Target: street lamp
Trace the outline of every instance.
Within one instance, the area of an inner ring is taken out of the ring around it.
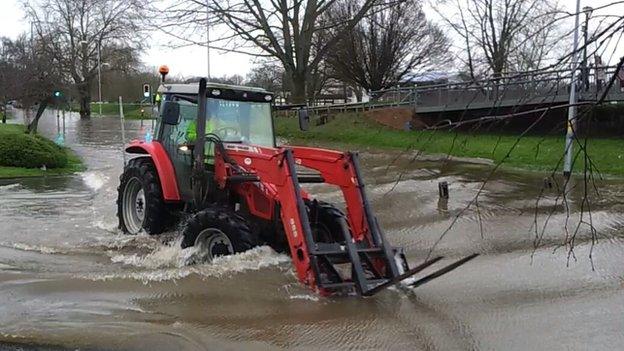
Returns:
[[[97,61],[98,61],[97,65],[98,73],[98,94],[99,102],[98,100],[99,111],[99,115],[101,118],[102,114],[102,96],[101,75],[101,67],[104,66],[111,66],[107,63],[102,63],[101,60],[101,42],[98,42],[97,51]],[[88,45],[88,42],[83,40],[79,42],[84,46]]]

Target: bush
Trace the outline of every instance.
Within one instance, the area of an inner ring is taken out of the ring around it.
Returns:
[[[58,146],[51,141],[38,136],[26,134],[22,131],[10,133],[3,133],[0,136],[0,166],[34,168],[38,168],[44,165],[48,168],[61,168],[68,165],[68,158],[64,149]]]

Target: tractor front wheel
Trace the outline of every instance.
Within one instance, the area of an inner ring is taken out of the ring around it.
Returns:
[[[308,210],[308,214],[311,228],[314,239],[317,242],[330,243],[339,243],[344,242],[343,228],[341,222],[347,220],[346,215],[332,204],[323,201],[311,200],[306,200],[306,206]]]
[[[182,234],[183,238],[181,244],[181,248],[196,247],[196,256],[193,261],[198,262],[211,262],[215,257],[230,255],[246,251],[258,245],[258,239],[251,229],[247,221],[235,212],[227,208],[217,205],[207,208],[193,215],[188,221]]]
[[[163,199],[161,186],[157,172],[151,158],[147,157],[138,157],[129,161],[120,178],[120,184],[118,188],[118,196],[117,203],[118,209],[117,213],[119,220],[119,227],[123,232],[131,234],[136,234],[143,230],[152,235],[162,233],[171,223],[172,215],[169,210]]]

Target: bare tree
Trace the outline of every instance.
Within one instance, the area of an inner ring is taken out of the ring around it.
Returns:
[[[248,53],[254,55],[269,56],[280,62],[285,72],[285,77],[292,88],[290,100],[295,103],[305,102],[310,79],[316,68],[338,41],[341,34],[352,29],[366,13],[380,5],[391,5],[381,0],[362,0],[349,18],[338,18],[330,22],[318,20],[326,13],[332,10],[335,0],[209,0],[205,3],[194,0],[179,0],[172,8],[171,15],[160,28],[189,43],[198,44],[200,40],[188,39],[188,35],[180,35],[180,31],[190,27],[195,29],[194,33],[205,32],[207,9],[215,21],[225,28],[224,35],[211,41],[211,46],[226,50],[241,52],[247,48],[252,47]],[[318,33],[330,29],[331,36],[326,36],[320,46],[315,46],[319,42],[314,39]]]
[[[564,30],[561,19],[552,16],[544,15],[538,15],[533,18],[531,26],[524,27],[519,32],[511,50],[512,54],[509,61],[510,68],[518,72],[536,70],[554,62],[566,54],[572,46],[569,33]],[[547,4],[542,4],[544,13],[554,14],[560,11],[556,4]]]
[[[27,112],[32,107],[38,104],[38,110],[33,120],[29,122],[27,131],[33,133],[37,131],[38,122],[48,104],[60,102],[53,98],[53,91],[65,89],[66,83],[58,70],[54,69],[53,59],[43,50],[41,41],[33,40],[28,40],[24,35],[15,40],[5,38],[0,41],[0,104],[4,105],[9,100],[18,100]]]
[[[212,76],[211,81],[218,83],[236,85],[243,85],[244,83],[244,77],[240,75],[236,74],[230,76],[226,75],[225,75],[221,77],[213,77]]]
[[[427,70],[448,62],[449,41],[441,29],[427,20],[419,2],[409,1],[367,15],[351,30],[343,34],[338,45],[328,55],[327,61],[336,78],[355,86],[361,87],[368,91],[381,89],[398,84],[405,75],[415,70]],[[358,8],[357,0],[344,3],[336,3],[333,10],[328,16],[341,18],[352,16],[352,12]]]
[[[115,58],[133,56],[134,52],[142,47],[141,27],[140,22],[146,6],[146,0],[37,0],[24,2],[24,7],[30,20],[33,24],[37,35],[44,44],[44,48],[54,59],[56,67],[73,82],[80,105],[80,114],[82,118],[90,118],[91,87],[98,70],[98,54],[101,62],[113,61]]]
[[[449,3],[444,2],[443,8],[435,8],[445,21],[462,39],[461,51],[465,52],[466,62],[473,78],[480,68],[484,73],[497,77],[510,70],[525,66],[532,67],[544,60],[546,51],[540,50],[558,39],[553,34],[557,22],[551,19],[560,12],[557,2],[551,0],[455,0]]]
[[[284,72],[282,67],[278,63],[270,61],[266,61],[255,65],[246,77],[247,81],[246,85],[260,87],[272,92],[281,93],[283,92],[283,80]]]

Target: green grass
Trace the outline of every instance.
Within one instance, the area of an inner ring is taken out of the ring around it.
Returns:
[[[400,131],[387,128],[358,114],[343,114],[324,125],[312,127],[306,132],[299,131],[297,118],[276,117],[276,131],[279,136],[306,143],[328,142],[345,144],[346,146],[419,150],[429,154],[447,154],[460,157],[474,157],[491,159],[496,163],[503,161],[503,166],[523,169],[552,171],[560,161],[564,150],[564,135],[556,136],[524,136],[514,148],[518,135],[503,134],[439,131]],[[624,140],[611,138],[589,139],[587,148],[589,156],[602,174],[617,175],[624,175]],[[574,166],[574,172],[583,172],[584,156],[580,154]],[[575,152],[579,150],[579,144],[574,145]],[[563,168],[560,163],[558,169]],[[512,148],[511,154],[507,155]]]
[[[150,119],[150,105],[145,105],[141,106],[140,104],[130,103],[123,103],[124,117],[126,119]],[[119,117],[119,103],[102,103],[102,116],[110,116]],[[99,104],[96,102],[91,102],[91,117],[98,117],[100,112],[99,108]],[[79,105],[74,105],[70,107],[72,111],[77,112],[79,111]],[[140,113],[142,109],[144,112]]]
[[[58,146],[51,141],[38,135],[29,135],[24,132],[24,127],[20,125],[10,124],[0,124],[0,178],[28,177],[50,175],[70,174],[82,170],[85,168],[78,156],[73,153],[70,149]],[[45,171],[39,168],[44,164],[48,167]]]

